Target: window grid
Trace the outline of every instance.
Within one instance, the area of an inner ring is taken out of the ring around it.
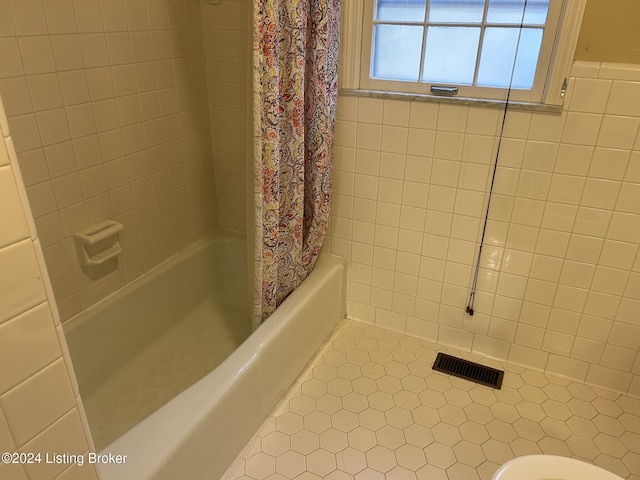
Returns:
[[[474,86],[469,84],[456,84],[457,96],[443,99],[431,92],[430,87],[434,85],[453,85],[445,83],[429,83],[401,78],[377,78],[373,76],[374,25],[383,21],[375,22],[375,0],[355,0],[344,3],[344,18],[343,41],[341,47],[341,88],[344,94],[356,94],[361,91],[373,96],[396,96],[400,98],[421,98],[425,101],[466,102],[479,102],[485,104],[504,103],[508,89],[499,87]],[[587,0],[549,0],[545,24],[539,23],[540,32],[534,35],[533,30],[524,30],[530,38],[537,34],[540,47],[532,89],[515,88],[511,92],[509,101],[524,108],[548,108],[552,111],[564,104],[567,80],[571,68],[580,29],[582,16]],[[419,66],[423,46],[419,42],[425,37],[419,35],[415,44],[415,62],[410,69],[425,68],[424,58]],[[388,20],[388,28],[406,25],[406,21]],[[491,8],[487,16],[492,20],[499,20],[492,17]],[[476,43],[470,51],[477,55]],[[525,27],[534,23],[528,18]],[[423,31],[425,24],[418,22]],[[424,18],[421,11],[418,18]],[[480,70],[478,79],[483,75]]]
[[[427,35],[428,27],[461,27],[465,28],[469,27],[480,28],[480,32],[475,62],[473,80],[470,86],[478,86],[477,82],[486,27],[497,28],[519,29],[517,45],[514,56],[512,70],[512,75],[515,68],[522,32],[526,29],[533,29],[542,30],[543,34],[547,23],[538,24],[524,23],[524,19],[526,15],[526,10],[523,6],[520,23],[500,23],[487,21],[490,0],[484,0],[482,19],[480,22],[433,22],[428,20],[431,4],[431,0],[426,0],[424,18],[422,22],[414,21],[392,20],[380,20],[376,18],[378,0],[374,0],[374,17],[372,21],[373,28],[372,33],[373,37],[372,42],[372,46],[375,41],[375,36],[376,26],[381,25],[414,26],[423,27],[419,67],[416,83],[430,84],[435,82],[423,79]],[[375,49],[371,48],[371,78],[386,80],[383,78],[373,76],[374,62],[374,55]]]

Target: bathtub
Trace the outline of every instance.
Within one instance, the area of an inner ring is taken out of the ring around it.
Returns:
[[[331,332],[345,315],[345,265],[341,259],[328,255],[322,255],[312,273],[267,320],[215,368],[102,449],[100,453],[127,455],[123,464],[100,464],[99,469],[103,480],[171,480],[181,478],[214,480],[220,478]],[[114,366],[104,365],[104,356],[125,356],[132,346],[122,348],[116,353],[109,350],[118,346],[93,346],[80,327],[99,318],[108,323],[104,331],[115,328],[109,325],[107,318],[123,318],[124,303],[138,313],[145,302],[150,309],[149,299],[170,296],[171,287],[164,286],[154,295],[150,295],[148,284],[175,281],[176,268],[182,294],[176,297],[196,301],[202,290],[218,287],[225,298],[231,296],[230,285],[246,293],[246,269],[241,258],[223,258],[216,269],[220,274],[217,281],[209,279],[201,271],[214,250],[234,250],[230,245],[245,245],[237,235],[225,236],[218,233],[214,238],[191,247],[150,274],[144,276],[138,286],[126,287],[97,308],[99,314],[75,321],[66,332],[83,399],[83,382],[112,370]],[[117,327],[122,338],[146,336],[133,324],[129,334],[123,325]],[[193,279],[200,279],[204,287],[196,286]],[[251,305],[246,294],[246,308]],[[181,310],[179,304],[170,308]]]
[[[168,401],[214,369],[250,335],[251,331],[246,264],[246,244],[243,236],[218,231],[212,237],[198,242],[64,324],[65,332],[96,449],[103,448]]]

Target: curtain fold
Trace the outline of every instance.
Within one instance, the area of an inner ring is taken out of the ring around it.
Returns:
[[[256,236],[255,255],[254,327],[258,327],[304,279],[314,266],[328,226],[331,195],[331,180],[337,94],[339,25],[339,0],[256,0],[254,4],[254,43],[253,47],[254,91],[253,111],[254,125],[254,196]]]

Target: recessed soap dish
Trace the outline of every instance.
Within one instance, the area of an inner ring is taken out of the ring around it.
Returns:
[[[123,230],[124,226],[120,223],[113,220],[106,220],[94,225],[93,225],[82,231],[74,234],[80,264],[83,266],[98,266],[116,257],[121,254],[123,250],[119,241],[118,233]]]

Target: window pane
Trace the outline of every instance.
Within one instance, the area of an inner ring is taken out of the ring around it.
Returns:
[[[513,72],[512,88],[531,89],[533,85],[539,54],[543,31],[542,29],[523,29],[518,45],[519,28],[487,28],[484,35],[480,64],[478,73],[477,84],[481,86],[502,87],[507,88],[510,84],[516,47],[518,51],[515,70]]]
[[[418,81],[421,48],[423,32],[423,27],[419,26],[385,25],[375,25],[374,36],[372,78],[411,81]]]
[[[471,84],[473,80],[480,32],[480,28],[474,27],[429,27],[427,33],[423,74],[422,78],[424,82],[437,83]]]
[[[529,89],[533,87],[543,35],[543,29],[524,29],[522,33],[516,59],[516,65],[513,78],[512,88]]]
[[[482,21],[485,0],[431,0],[429,10],[429,21],[443,23],[477,23]]]
[[[546,21],[547,14],[549,6],[549,0],[527,0],[526,5],[526,12],[523,17],[524,0],[490,0],[487,15],[487,22],[492,23],[520,24],[521,22],[525,24],[544,25]]]
[[[381,20],[406,21],[423,22],[425,17],[426,0],[377,0],[376,5],[376,19]]]

